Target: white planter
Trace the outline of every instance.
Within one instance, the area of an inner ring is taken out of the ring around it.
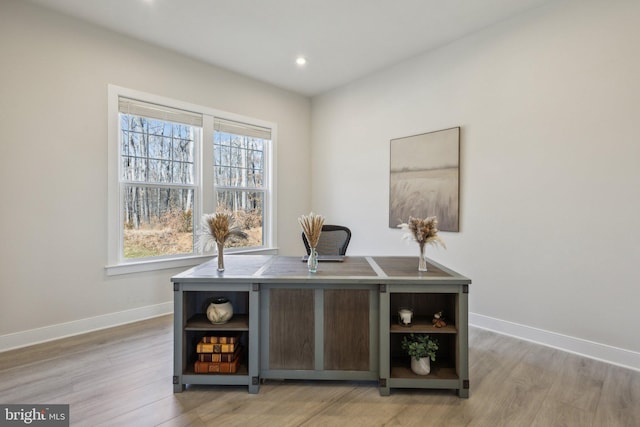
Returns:
[[[210,322],[214,324],[223,324],[229,321],[233,315],[233,307],[229,300],[223,297],[217,298],[208,306],[206,315]]]
[[[411,369],[415,374],[420,375],[428,375],[430,372],[430,358],[428,357],[421,358],[417,360],[413,357],[411,357]]]

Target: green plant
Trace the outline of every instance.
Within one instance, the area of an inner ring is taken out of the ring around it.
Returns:
[[[410,356],[417,360],[421,358],[429,357],[432,361],[436,361],[436,351],[438,350],[439,346],[437,339],[430,338],[429,335],[420,334],[416,335],[412,333],[404,336],[400,347]]]

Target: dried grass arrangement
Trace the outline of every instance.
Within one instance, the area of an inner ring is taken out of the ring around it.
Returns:
[[[232,213],[224,212],[216,212],[216,213],[203,215],[202,224],[203,232],[200,237],[200,245],[204,251],[208,251],[216,244],[218,253],[218,271],[224,271],[223,250],[226,242],[231,239],[247,239],[247,234],[234,224]]]
[[[437,226],[438,222],[436,216],[432,216],[424,219],[410,217],[408,223],[404,223],[397,226],[410,232],[403,237],[415,240],[417,242],[421,245],[430,244],[435,246],[439,245],[446,249],[444,241],[437,235],[438,231]]]
[[[298,218],[299,222],[304,233],[306,237],[310,247],[314,248],[317,247],[323,224],[324,224],[324,217],[321,215],[317,215],[312,212],[308,215],[303,215]]]
[[[211,249],[214,244],[225,244],[230,238],[239,238],[243,239],[247,237],[247,234],[234,224],[232,214],[225,212],[219,212],[212,214],[207,214],[203,215],[203,231],[201,244],[204,250],[207,251]]]
[[[424,219],[410,217],[408,223],[399,224],[398,227],[409,232],[402,237],[414,240],[419,243],[420,253],[419,271],[427,271],[427,268],[424,251],[426,245],[441,246],[446,249],[446,246],[443,240],[437,235],[438,231],[437,226],[438,222],[436,216],[432,216]]]

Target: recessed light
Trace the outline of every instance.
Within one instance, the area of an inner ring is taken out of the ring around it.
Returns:
[[[307,61],[305,57],[304,57],[301,56],[296,58],[296,64],[300,66],[306,65]]]

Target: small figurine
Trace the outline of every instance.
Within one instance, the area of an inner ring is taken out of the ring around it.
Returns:
[[[434,327],[439,328],[446,326],[446,324],[442,311],[440,311],[434,314],[434,318],[432,319],[432,323]]]

